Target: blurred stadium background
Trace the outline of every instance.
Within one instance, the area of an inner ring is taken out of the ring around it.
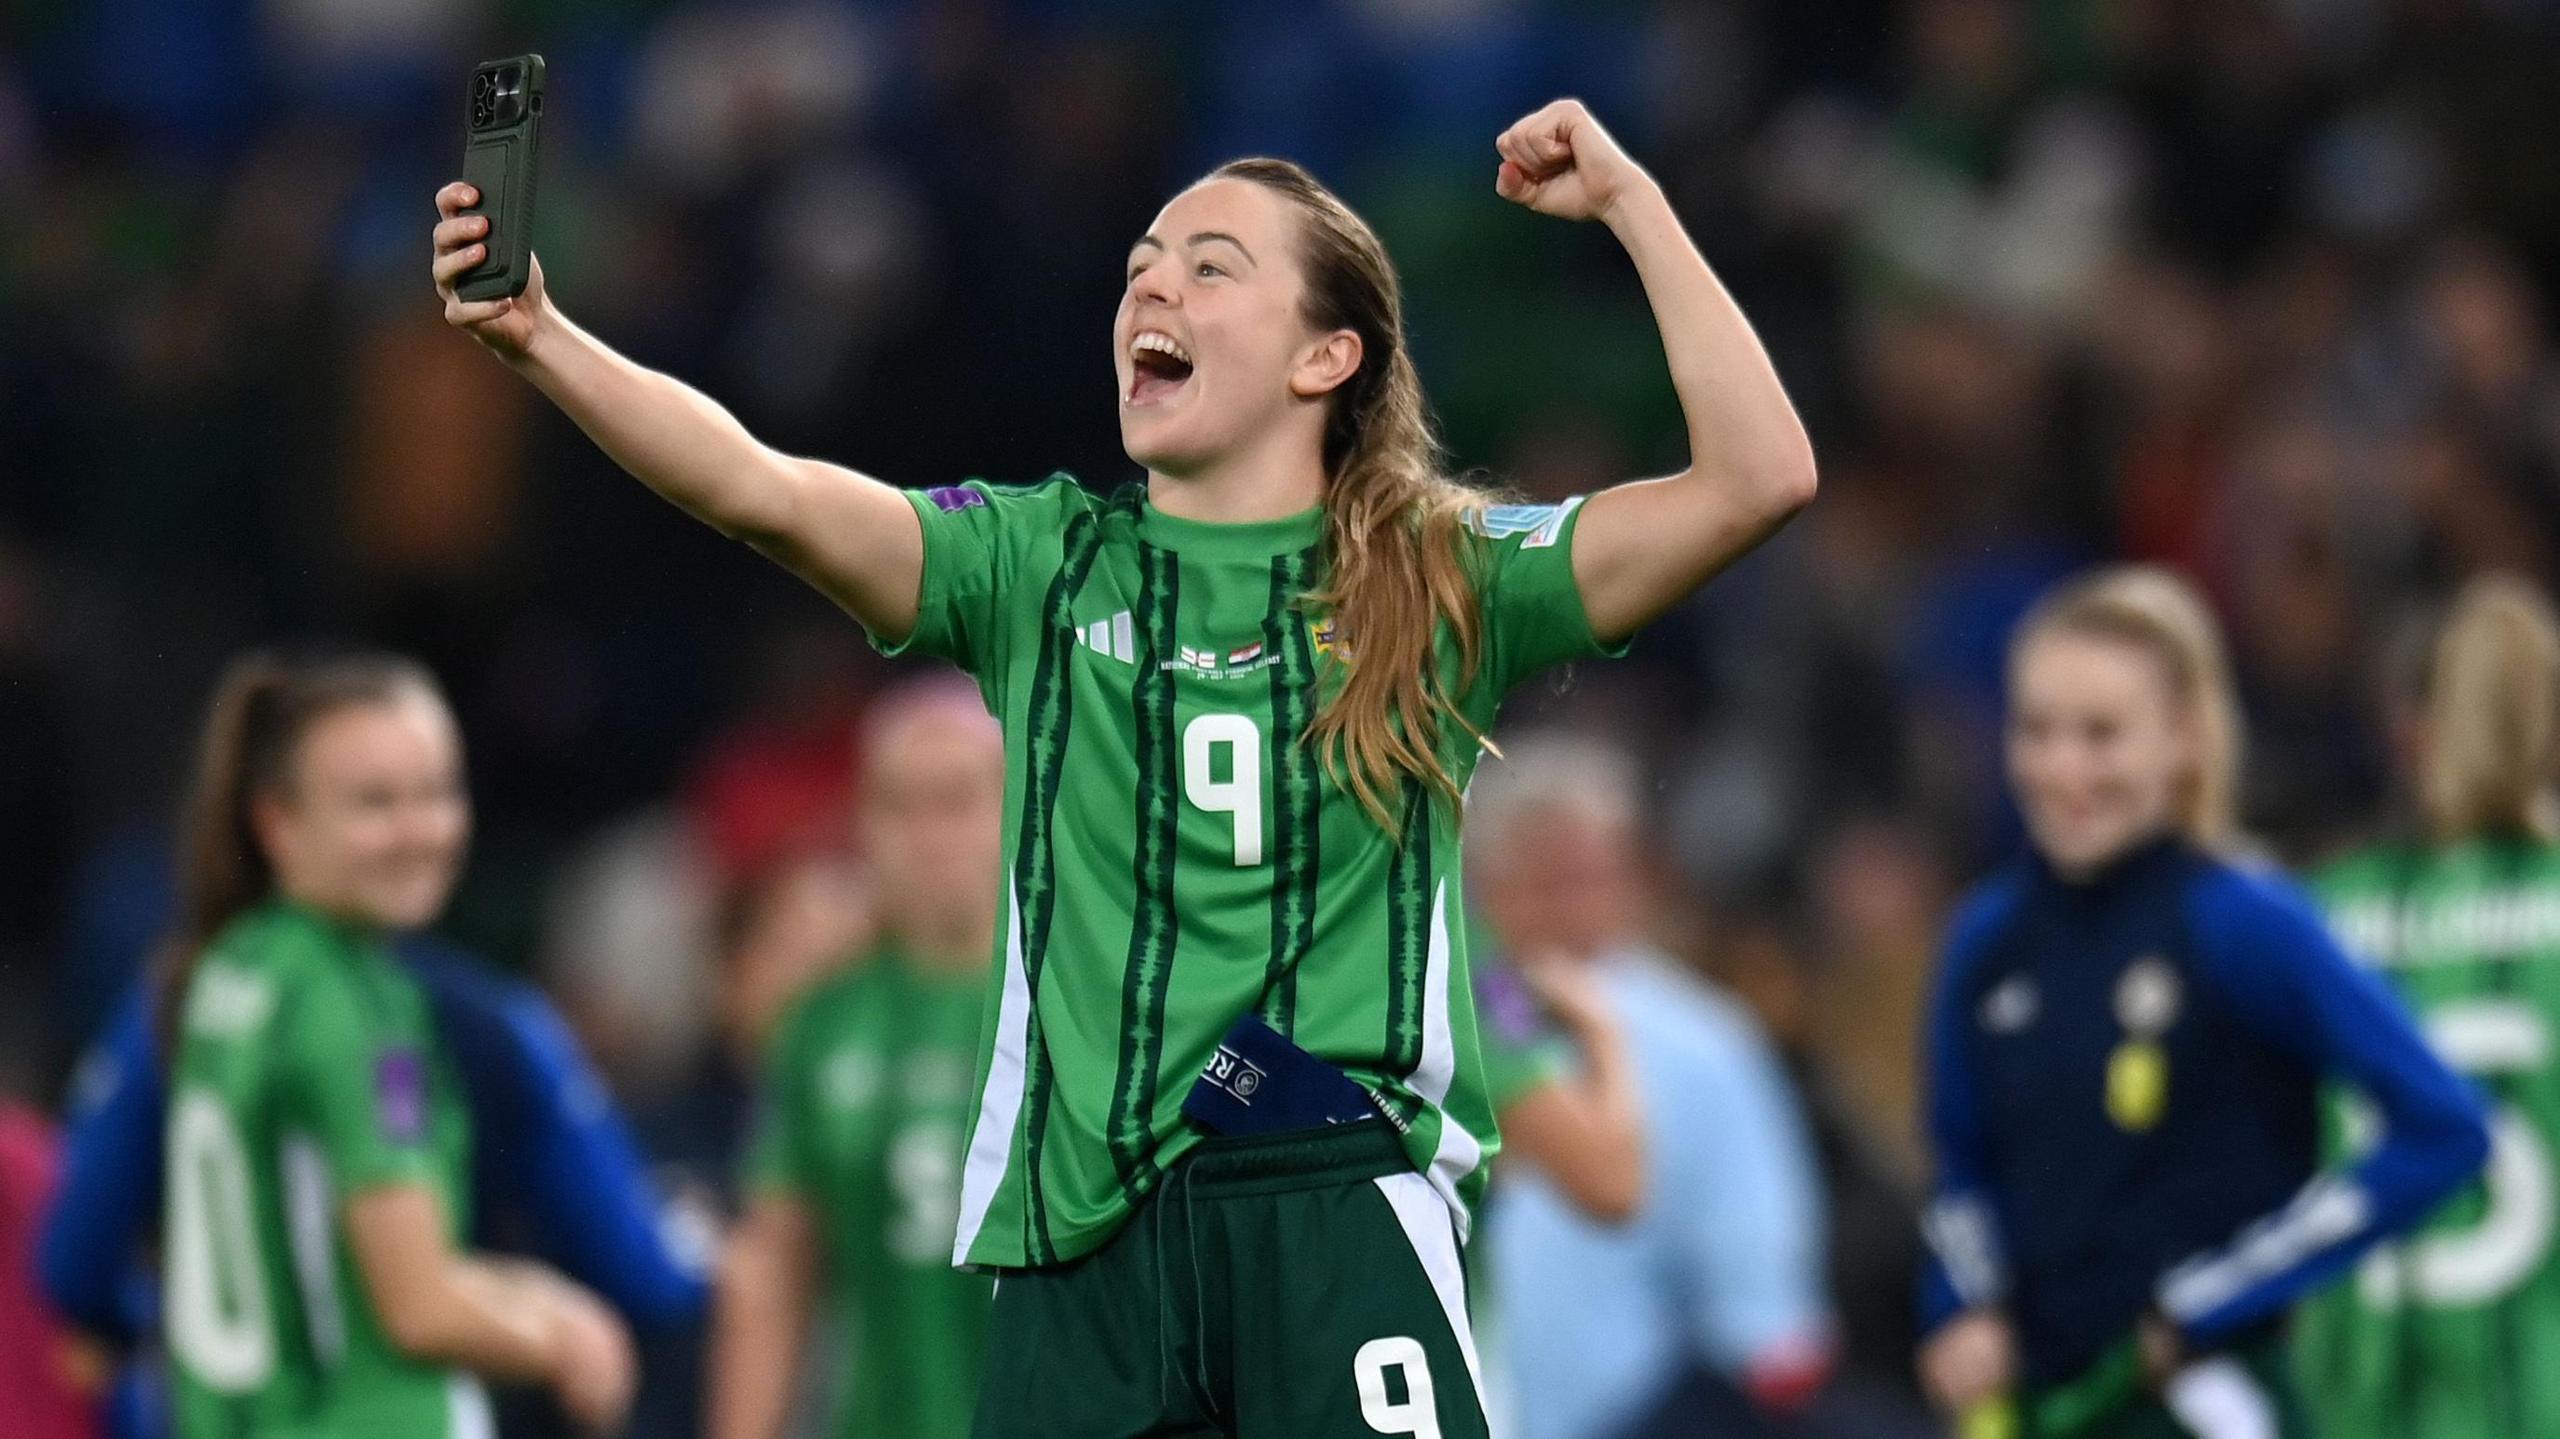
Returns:
[[[2278,856],[2307,861],[2372,824],[2386,803],[2388,739],[2374,693],[2402,630],[2455,580],[2494,567],[2549,580],[2560,500],[2560,374],[2551,340],[2560,252],[2560,6],[2545,0],[1788,0],[1693,3],[1357,0],[1265,7],[1146,2],[701,3],[697,0],[17,0],[0,12],[0,1087],[48,1107],[165,914],[167,811],[216,668],[252,641],[334,635],[419,653],[451,686],[470,743],[480,839],[447,932],[546,984],[580,1024],[661,1164],[716,1188],[745,1105],[734,1057],[768,977],[740,958],[739,898],[841,835],[854,717],[893,673],[826,604],[624,478],[538,397],[441,325],[426,278],[429,195],[459,164],[459,84],[474,59],[538,48],[552,65],[539,250],[563,307],[625,352],[704,386],[764,437],[911,484],[1120,475],[1105,339],[1121,254],[1167,194],[1221,158],[1268,151],[1306,161],[1376,223],[1404,272],[1421,368],[1457,460],[1549,498],[1678,463],[1679,419],[1634,274],[1605,232],[1520,215],[1493,198],[1491,136],[1550,95],[1581,95],[1658,175],[1773,350],[1824,457],[1823,500],[1636,648],[1514,707],[1624,741],[1650,776],[1664,930],[1680,951],[1753,1004],[1788,1054],[1832,1176],[1833,1281],[1855,1364],[1907,1386],[1915,1013],[1949,896],[2017,840],[1997,774],[1998,669],[2007,627],[2041,586],[2095,558],[2157,559],[2199,578],[2229,624],[2250,709],[2249,821]]]

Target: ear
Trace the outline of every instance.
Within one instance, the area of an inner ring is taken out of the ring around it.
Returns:
[[[1302,355],[1290,377],[1291,393],[1301,399],[1316,399],[1334,390],[1356,373],[1363,359],[1363,343],[1355,331],[1346,328],[1333,331],[1317,339]]]

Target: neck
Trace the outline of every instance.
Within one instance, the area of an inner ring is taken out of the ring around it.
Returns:
[[[2100,879],[2119,869],[2128,861],[2176,837],[2175,826],[2165,826],[2148,831],[2140,837],[2101,857],[2075,864],[2067,864],[2049,857],[2047,861],[2054,874],[2069,883],[2080,884]]]
[[[1284,518],[1321,505],[1325,492],[1320,433],[1311,442],[1292,426],[1279,426],[1245,451],[1220,458],[1186,475],[1176,476],[1151,469],[1148,476],[1148,500],[1161,512],[1183,519],[1215,523],[1249,523]]]
[[[386,927],[371,917],[348,911],[289,885],[279,885],[278,892],[284,899],[344,930],[367,935],[380,935]]]
[[[886,928],[897,943],[920,968],[936,972],[976,972],[986,965],[994,943],[991,916],[975,905],[941,912],[923,911],[889,916]]]

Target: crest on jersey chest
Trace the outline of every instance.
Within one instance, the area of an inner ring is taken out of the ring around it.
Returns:
[[[1984,1031],[1998,1035],[2020,1034],[2033,1025],[2041,1010],[2041,993],[2031,976],[2016,974],[2008,977],[1985,994],[1979,1006],[1978,1020]]]
[[[2142,1040],[2156,1039],[2174,1024],[2183,1006],[2183,984],[2176,966],[2164,956],[2151,953],[2131,962],[2119,977],[2114,996],[2114,1013],[2122,1029],[2129,1035]]]

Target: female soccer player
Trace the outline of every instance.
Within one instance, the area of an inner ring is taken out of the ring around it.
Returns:
[[[251,657],[225,676],[205,732],[183,830],[181,930],[169,952],[170,1087],[163,1304],[182,1437],[282,1433],[369,1439],[453,1439],[490,1432],[476,1375],[549,1384],[574,1419],[600,1429],[618,1423],[634,1381],[628,1337],[595,1297],[545,1269],[457,1253],[469,1133],[418,985],[387,953],[384,936],[426,924],[446,901],[469,826],[456,729],[430,675],[408,660],[361,655],[291,663]]]
[[[787,1429],[814,1298],[822,1294],[848,1347],[828,1433],[962,1439],[970,1431],[992,1291],[988,1278],[952,1268],[963,1148],[997,906],[1005,770],[1004,738],[970,686],[954,675],[886,697],[867,725],[859,825],[881,925],[878,942],[843,972],[821,981],[792,1004],[771,1042],[759,1131],[749,1163],[750,1210],[725,1247],[714,1349],[712,1439],[780,1439]]]
[[[2218,637],[2194,591],[2162,571],[2120,568],[2077,581],[2040,604],[2012,648],[2007,762],[2034,852],[1972,894],[1953,923],[1931,1017],[1929,1111],[1939,1181],[1925,1226],[1934,1258],[1921,1370],[1937,1399],[1987,1432],[2091,1438],[2301,1434],[2298,1407],[2275,1349],[2275,1329],[2292,1304],[2375,1242],[2409,1227],[2481,1164],[2487,1138],[2470,1092],[2426,1050],[2395,1001],[2345,959],[2307,904],[2281,881],[2230,864],[2241,732]],[[2359,1163],[2318,1172],[2316,1092],[2323,1078],[2357,1084],[2380,1109],[2382,1143]]]
[[[1688,470],[1553,507],[1496,506],[1441,471],[1404,335],[1393,269],[1367,225],[1293,164],[1238,160],[1176,196],[1131,248],[1112,339],[1123,445],[1146,479],[1099,498],[1063,476],[1024,489],[971,484],[914,493],[762,446],[700,394],[618,357],[559,314],[538,278],[515,300],[460,302],[451,284],[484,254],[468,186],[440,191],[433,269],[448,315],[541,388],[628,470],[698,517],[772,555],[849,610],[886,649],[943,655],[973,673],[1009,744],[999,976],[963,1180],[957,1259],[1003,1270],[976,1433],[1063,1436],[1221,1429],[1245,1435],[1482,1434],[1457,1250],[1496,1137],[1480,1079],[1458,896],[1458,800],[1504,691],[1553,662],[1605,653],[1771,532],[1813,493],[1810,446],[1755,336],[1687,238],[1661,191],[1577,102],[1557,101],[1498,137],[1497,193],[1542,214],[1606,222],[1626,246],[1654,307],[1692,443]]]
[[[2299,1348],[2321,1434],[2339,1439],[2423,1439],[2560,1433],[2560,1370],[2548,1358],[2560,1344],[2560,1263],[2553,1246],[2560,1138],[2560,804],[2552,769],[2560,753],[2560,618],[2529,583],[2496,576],[2468,585],[2451,609],[2407,708],[2406,747],[2421,835],[2368,848],[2323,870],[2314,887],[2347,948],[2381,971],[2422,1018],[2440,1054],[2491,1092],[2494,1145],[2485,1184],[2451,1205],[2410,1241],[2379,1253],[2310,1308]],[[2346,1136],[2368,1127],[2350,1106]]]

